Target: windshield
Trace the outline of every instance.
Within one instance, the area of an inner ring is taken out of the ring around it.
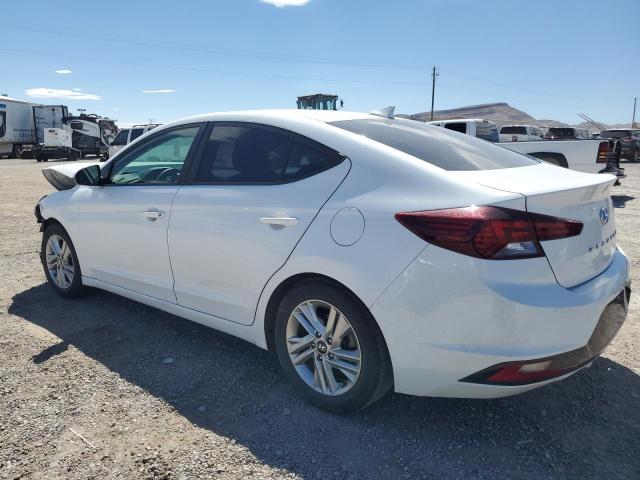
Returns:
[[[427,162],[445,170],[454,171],[488,170],[510,168],[534,165],[540,163],[532,158],[500,147],[494,146],[483,140],[412,120],[399,119],[369,118],[363,119],[331,122],[330,125],[361,135]]]

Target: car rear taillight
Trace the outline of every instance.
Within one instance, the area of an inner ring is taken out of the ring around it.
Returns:
[[[526,258],[543,257],[544,253],[540,241],[559,239],[579,235],[583,226],[581,222],[505,208],[488,206],[474,206],[468,207],[438,210],[397,213],[395,217],[397,221],[422,239],[437,246],[473,257],[494,260],[521,259]]]
[[[605,163],[607,162],[607,158],[609,151],[609,143],[607,142],[600,142],[597,155],[597,159],[596,162],[599,163]]]

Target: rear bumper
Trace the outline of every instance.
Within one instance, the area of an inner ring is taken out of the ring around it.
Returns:
[[[629,284],[629,261],[622,250],[617,249],[612,262],[606,270],[590,281],[569,290],[558,285],[545,258],[508,262],[492,262],[467,258],[430,245],[383,293],[371,308],[384,334],[392,360],[396,391],[414,395],[483,398],[506,396],[523,392],[566,377],[591,362],[610,342],[626,317],[626,309],[619,310],[621,294]],[[478,383],[472,377],[502,364],[550,359],[567,371],[555,378],[539,382],[513,385]],[[610,320],[612,309],[617,309],[616,320]],[[522,281],[524,270],[529,280]]]

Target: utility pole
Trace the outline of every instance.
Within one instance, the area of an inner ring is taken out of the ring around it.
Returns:
[[[85,111],[86,113],[86,109],[78,108],[77,111],[81,113],[79,114],[82,115]]]
[[[435,64],[432,69],[432,88],[431,105],[431,109],[430,120],[433,121],[434,104],[435,88],[436,77],[439,76],[439,72],[437,70]]]
[[[632,121],[631,128],[635,128],[635,121],[636,107],[637,97],[634,97],[634,101],[633,116]]]

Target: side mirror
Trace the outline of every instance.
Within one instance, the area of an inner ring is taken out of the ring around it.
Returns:
[[[80,170],[76,173],[75,178],[76,183],[80,185],[95,186],[100,185],[100,177],[101,171],[99,165],[91,165]]]

